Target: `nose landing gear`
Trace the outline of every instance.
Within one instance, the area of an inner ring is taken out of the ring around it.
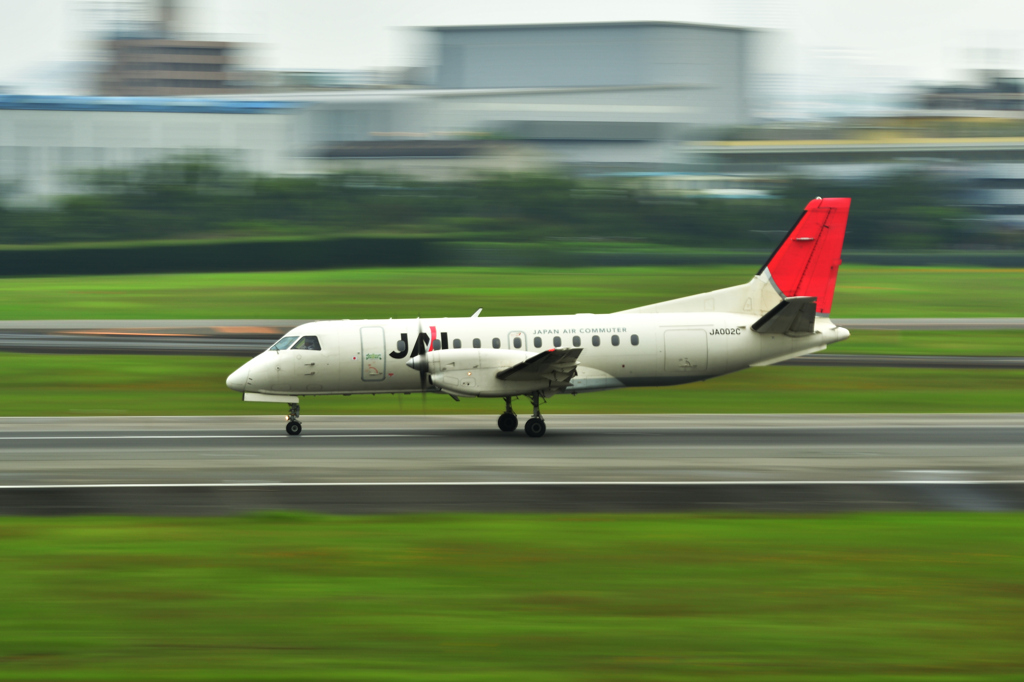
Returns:
[[[498,421],[498,426],[501,431],[506,432],[513,432],[518,426],[518,419],[511,406],[511,397],[505,397],[506,408],[504,413],[499,416]]]
[[[301,422],[299,419],[300,411],[300,407],[298,403],[289,403],[289,411],[288,420],[286,426],[286,433],[293,436],[301,434],[302,428]]]

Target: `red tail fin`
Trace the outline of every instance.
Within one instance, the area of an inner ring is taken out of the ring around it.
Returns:
[[[807,205],[802,216],[759,273],[767,269],[771,278],[785,297],[813,296],[817,298],[816,313],[830,314],[851,200],[847,198],[820,198],[812,201]]]

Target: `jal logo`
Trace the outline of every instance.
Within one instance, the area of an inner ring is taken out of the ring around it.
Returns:
[[[711,330],[710,335],[741,335],[741,328],[718,328]]]
[[[443,350],[448,349],[448,332],[442,332],[438,335],[437,326],[429,326],[430,334],[423,332],[419,334],[417,339],[411,350],[411,357],[415,357],[431,350]],[[410,355],[409,340],[409,334],[402,333],[396,344],[396,350],[389,353],[390,357],[397,359],[402,359]]]

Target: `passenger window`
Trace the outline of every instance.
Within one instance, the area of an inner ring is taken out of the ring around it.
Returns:
[[[296,343],[293,349],[298,350],[320,351],[321,349],[317,336],[305,336]]]
[[[518,349],[522,347],[522,339],[518,336],[513,339],[513,344],[516,349]]]
[[[611,343],[614,347],[619,345],[619,339],[618,335],[612,335],[611,338]]]
[[[556,349],[557,348],[561,347],[561,337],[559,336],[555,336],[553,340],[553,345]]]
[[[400,354],[404,354],[407,350],[408,345],[405,339],[399,339],[397,343],[397,352]]]
[[[592,337],[592,344],[595,348],[596,347],[600,346],[600,338],[597,334]]]
[[[481,341],[478,337],[473,340],[473,347],[478,349],[481,348]]]
[[[269,348],[268,350],[278,351],[286,349],[296,340],[297,336],[286,336],[281,339],[276,343]]]
[[[492,347],[496,349],[498,349],[501,347],[501,343],[499,338],[496,337],[492,339]]]
[[[575,347],[579,347],[582,345],[580,336],[574,336],[572,340],[574,348]]]
[[[534,341],[533,341],[535,349],[536,348],[541,348],[542,344],[542,340],[541,337],[534,337]]]
[[[631,344],[636,347],[639,343],[639,339],[638,335],[634,334],[630,337]]]
[[[460,349],[461,347],[461,340],[457,338],[453,339],[452,346],[455,349]]]

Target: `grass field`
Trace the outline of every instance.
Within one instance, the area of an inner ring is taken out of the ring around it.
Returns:
[[[187,319],[204,318],[313,319],[465,316],[482,305],[487,316],[584,312],[605,313],[746,282],[757,267],[716,266],[548,270],[503,268],[365,269],[267,273],[161,275],[0,279],[0,319]],[[832,313],[837,317],[1024,317],[1024,269],[842,266]]]
[[[115,518],[0,519],[0,678],[24,680],[506,680],[572,681],[631,680],[1015,680],[1024,675],[1021,624],[1024,620],[1024,516],[1017,514],[959,514],[929,513],[808,517],[660,515],[337,517],[278,515],[199,520]]]
[[[573,413],[914,412],[1024,412],[1024,371],[782,367],[755,368],[698,384],[661,388],[628,389],[575,396],[556,396],[544,407],[545,414]],[[237,358],[142,356],[0,354],[5,374],[4,391],[0,392],[0,414],[7,416],[174,415],[205,414],[285,414],[285,406],[243,403],[240,394],[226,388],[224,380],[242,361]],[[417,414],[421,413],[496,414],[501,410],[501,400],[465,399],[458,403],[443,395],[378,396],[303,398],[303,414]],[[519,412],[528,409],[527,401],[515,403]]]
[[[745,281],[751,276],[750,269],[720,266],[688,268],[633,268],[550,271],[519,269],[379,269],[268,273],[0,279],[0,319],[349,318],[431,315],[464,316],[482,304],[486,315],[574,312],[608,312]],[[763,368],[690,386],[659,389],[638,389],[551,400],[547,413],[694,412],[925,412],[1024,411],[1023,372],[801,368]],[[44,356],[0,354],[5,379],[0,408],[5,415],[171,414],[279,414],[279,406],[246,404],[224,387],[224,379],[242,360],[213,358],[103,356]],[[935,316],[1024,316],[1024,270],[854,267],[843,266],[833,312],[836,317]],[[862,331],[829,352],[966,355],[1024,355],[1022,332],[910,332]],[[305,413],[494,413],[496,401],[466,400],[458,405],[447,397],[383,396],[304,399]]]

